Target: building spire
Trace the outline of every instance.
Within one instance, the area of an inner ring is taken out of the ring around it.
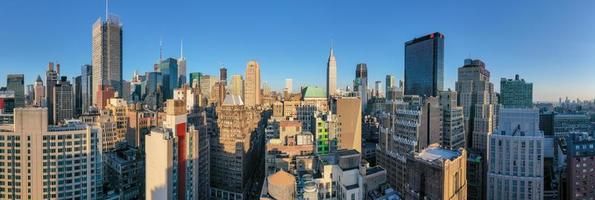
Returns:
[[[180,43],[180,59],[184,59],[183,52],[183,40],[181,40]]]
[[[162,60],[163,56],[162,58],[163,49],[162,46],[163,44],[162,39],[160,36],[160,41],[159,46],[160,44],[160,50],[159,61],[160,63],[163,59]]]
[[[109,0],[107,0],[105,1],[106,5],[105,8],[105,12],[106,22],[108,20],[109,10],[108,12],[109,8]]]
[[[335,40],[331,39],[331,43],[330,52],[329,59],[333,58],[334,60],[334,41]]]

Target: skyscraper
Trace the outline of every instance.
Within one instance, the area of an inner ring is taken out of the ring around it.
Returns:
[[[465,148],[465,133],[464,120],[463,107],[457,105],[457,92],[452,91],[448,90],[449,91],[439,91],[439,101],[442,108],[442,116],[443,129],[442,144],[443,148],[454,150],[461,148]]]
[[[293,85],[292,82],[293,82],[292,79],[288,78],[286,80],[285,78],[285,83],[284,92],[288,93],[286,94],[291,94],[292,92]]]
[[[199,83],[201,94],[205,97],[206,97],[210,98],[212,89],[218,81],[218,78],[214,76],[208,75],[203,75],[200,77],[200,81]]]
[[[40,76],[38,76],[34,86],[34,92],[35,94],[34,101],[33,105],[39,107],[44,106],[45,104],[45,87],[42,80]]]
[[[48,115],[48,124],[54,124],[54,107],[55,99],[52,97],[55,85],[56,85],[58,78],[58,73],[54,68],[54,63],[50,62],[48,65],[48,69],[46,72],[46,105],[48,109],[47,113]]]
[[[489,82],[490,72],[485,68],[485,64],[480,60],[476,60],[466,59],[464,66],[458,69],[458,80],[456,83],[456,90],[458,94],[458,104],[463,107],[464,111],[465,123],[467,142],[467,146],[485,153],[488,133],[492,132],[494,124],[494,107],[496,103],[493,83]]]
[[[379,81],[375,81],[374,94],[372,94],[372,96],[377,97],[377,98],[381,96],[381,83],[383,82]]]
[[[163,85],[163,80],[161,72],[146,72],[146,79],[143,86],[144,87],[143,102],[147,106],[152,109],[156,109],[162,106],[163,102],[165,101],[163,91],[164,90]]]
[[[220,71],[219,77],[220,77],[219,81],[223,82],[225,86],[226,84],[227,86],[227,69],[223,66],[222,66],[219,71]]]
[[[469,183],[468,188],[468,199],[485,199],[486,195],[485,191],[486,183],[485,179],[487,170],[486,155],[487,139],[493,130],[494,122],[496,99],[493,85],[489,80],[490,76],[490,72],[485,68],[485,64],[480,60],[466,59],[463,67],[458,68],[458,79],[456,83],[456,90],[458,94],[458,104],[463,107],[465,122],[464,126],[465,130],[466,144],[469,151],[469,154],[467,179]]]
[[[24,75],[22,74],[8,74],[7,77],[7,89],[11,90],[15,92],[15,108],[20,107],[24,107],[25,105],[25,96]]]
[[[145,171],[146,182],[145,189],[147,199],[199,199],[194,195],[206,195],[196,192],[197,188],[193,187],[196,183],[198,174],[198,136],[195,129],[188,129],[186,110],[184,102],[180,100],[168,100],[166,104],[165,113],[165,119],[163,122],[163,126],[152,129],[150,134],[145,136],[145,140],[146,144],[145,149],[146,154]]]
[[[337,114],[338,128],[338,135],[337,133],[339,139],[338,146],[339,149],[351,149],[355,150],[360,153],[362,153],[362,139],[361,126],[362,118],[362,114],[361,99],[353,97],[345,97],[336,99],[336,110],[332,111]]]
[[[75,77],[74,76],[73,100],[74,100],[73,105],[74,117],[77,118],[82,114],[82,76],[80,75]]]
[[[362,108],[364,111],[367,105],[368,93],[367,66],[365,63],[360,63],[356,65],[355,80],[354,91],[358,92],[358,96],[361,98]]]
[[[260,105],[261,95],[260,87],[261,81],[259,64],[254,60],[252,60],[247,63],[246,71],[244,87],[244,100],[245,106],[250,107],[256,106]]]
[[[92,97],[94,97],[92,103],[94,105],[100,104],[101,98],[102,97],[94,95],[104,87],[109,86],[115,90],[118,94],[122,94],[122,71],[123,35],[122,26],[118,17],[114,15],[106,16],[106,21],[104,21],[100,18],[94,23],[92,31],[92,89]]]
[[[376,160],[378,164],[387,170],[387,182],[402,194],[406,194],[407,172],[407,156],[412,152],[420,152],[432,144],[439,143],[442,135],[441,110],[438,101],[435,97],[430,97],[424,100],[423,98],[416,95],[405,95],[403,98],[392,103],[395,108],[381,125],[379,136],[379,142],[376,152]]]
[[[89,107],[93,105],[93,99],[94,93],[96,93],[97,92],[93,90],[93,68],[90,64],[86,64],[81,66],[81,99],[82,113],[87,113],[89,109]]]
[[[68,81],[66,76],[62,76],[58,82],[54,85],[52,94],[53,104],[53,116],[52,118],[55,123],[64,123],[66,120],[73,119],[74,110],[73,85]]]
[[[9,178],[2,178],[0,188],[0,196],[4,199],[104,199],[101,195],[103,182],[102,169],[102,162],[100,130],[94,127],[87,126],[79,121],[73,121],[58,126],[48,125],[48,116],[46,108],[34,107],[36,108],[16,108],[14,116],[15,120],[14,126],[6,127],[0,127],[2,134],[0,141],[3,149],[0,153],[0,161],[3,170],[2,175]]]
[[[178,85],[175,87],[180,87],[185,84],[186,84],[186,64],[186,59],[183,55],[183,44],[181,43],[180,57],[177,61],[178,69],[177,68],[178,76],[178,82],[177,80]],[[191,85],[191,82],[190,83]]]
[[[385,98],[387,98],[391,95],[389,95],[389,91],[391,91],[394,87],[396,90],[397,85],[396,84],[396,77],[393,75],[388,75],[386,76],[385,85]]]
[[[198,72],[192,72],[189,74],[190,76],[189,84],[192,85],[194,85],[194,82],[197,82],[197,84],[200,84],[200,80],[202,76],[202,73]]]
[[[168,58],[166,59],[161,61],[159,65],[159,69],[162,74],[164,90],[164,96],[166,99],[170,99],[173,97],[173,93],[176,87],[177,89],[178,87],[178,62],[173,58]]]
[[[336,81],[337,77],[336,76],[336,72],[337,68],[336,61],[334,53],[333,48],[330,49],[329,57],[327,63],[327,75],[326,79],[327,83],[326,88],[327,98],[336,94],[336,88],[337,90]]]
[[[255,169],[258,155],[256,149],[264,147],[262,135],[255,136],[258,123],[261,118],[260,114],[255,108],[245,106],[240,98],[236,96],[227,95],[222,105],[216,108],[217,116],[226,116],[217,118],[217,126],[219,133],[211,137],[211,197],[215,199],[245,199],[248,192],[252,185],[250,178]],[[262,141],[257,141],[260,136]]]
[[[443,90],[443,85],[444,35],[438,32],[419,37],[405,43],[405,95],[418,95],[424,97],[437,96],[439,91]]]
[[[243,94],[244,84],[244,80],[243,80],[241,75],[237,75],[237,74],[231,76],[231,89],[230,94],[234,96],[238,96],[244,99]]]
[[[500,92],[499,103],[506,108],[532,107],[533,103],[532,95],[533,93],[533,83],[527,83],[524,79],[520,79],[518,73],[514,79],[510,79],[502,78],[500,84]]]
[[[534,108],[508,108],[502,107],[498,113],[498,126],[488,139],[488,161],[489,165],[487,179],[487,199],[543,199],[544,189],[544,148],[545,150],[543,132],[539,130],[539,111]]]

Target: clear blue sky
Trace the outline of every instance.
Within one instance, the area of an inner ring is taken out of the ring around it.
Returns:
[[[333,39],[337,58],[339,85],[344,88],[353,79],[356,64],[362,62],[368,63],[370,86],[377,80],[384,80],[385,74],[395,74],[400,81],[403,77],[403,56],[404,42],[418,36],[437,31],[445,33],[445,87],[454,88],[458,69],[467,57],[483,59],[492,73],[492,80],[498,88],[500,77],[513,77],[515,73],[534,83],[534,92],[536,100],[556,100],[560,96],[594,99],[595,95],[595,1],[588,0],[566,1],[433,1],[366,1],[324,0],[284,1],[276,0],[258,1],[215,1],[173,0],[163,1],[111,0],[110,12],[119,15],[124,26],[124,78],[129,80],[133,71],[143,72],[152,70],[152,66],[159,56],[159,39],[163,38],[165,56],[178,57],[180,40],[184,40],[184,53],[188,61],[188,72],[198,71],[216,75],[220,64],[227,66],[230,74],[243,74],[246,62],[251,59],[259,60],[263,81],[269,81],[275,90],[283,87],[285,78],[292,78],[296,89],[301,85],[315,85],[324,86],[326,61],[330,44]],[[5,78],[7,73],[25,73],[27,83],[32,83],[38,75],[44,75],[48,61],[58,61],[62,66],[63,74],[72,77],[80,72],[80,65],[91,62],[91,28],[96,19],[105,15],[105,2],[101,0],[49,0],[0,1],[0,67],[1,85],[5,85]]]

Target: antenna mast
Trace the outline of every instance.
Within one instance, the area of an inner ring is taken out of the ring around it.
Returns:
[[[104,1],[106,2],[105,12],[106,22],[108,19],[109,13],[108,9],[109,11],[109,0]]]
[[[162,38],[160,38],[160,53],[159,60],[161,63],[162,59],[162,54],[163,50],[162,45]]]
[[[180,59],[183,59],[184,58],[183,53],[183,40],[181,40],[180,51]]]

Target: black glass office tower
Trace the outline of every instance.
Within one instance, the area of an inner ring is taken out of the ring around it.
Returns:
[[[428,97],[431,96],[437,96],[439,91],[443,90],[443,72],[444,66],[443,62],[444,54],[444,35],[437,32],[418,38],[416,38],[405,43],[405,89],[404,91],[405,95],[416,95]]]

